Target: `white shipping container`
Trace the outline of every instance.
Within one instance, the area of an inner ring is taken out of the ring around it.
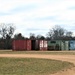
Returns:
[[[43,40],[41,40],[40,43],[40,47],[43,47]]]
[[[44,47],[47,47],[47,41],[44,41]]]

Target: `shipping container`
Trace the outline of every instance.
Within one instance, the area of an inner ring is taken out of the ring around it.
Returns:
[[[43,51],[47,51],[47,41],[45,40],[40,40],[39,44],[40,42],[40,50]]]
[[[43,50],[43,40],[40,40],[39,45],[40,43],[40,50]]]
[[[48,51],[47,50],[48,46],[47,41],[44,40],[44,50]]]
[[[36,46],[35,44],[36,50],[39,50],[40,49],[39,44],[39,40],[36,40]]]
[[[48,50],[55,50],[55,43],[57,42],[53,41],[48,41]]]
[[[28,50],[26,51],[35,50],[39,50],[39,40],[13,40],[13,42],[12,46],[13,50],[18,50],[16,51],[23,50]]]
[[[15,50],[19,51],[26,50],[26,40],[13,40],[13,46],[12,44],[13,50]]]
[[[61,41],[61,49],[62,51],[65,50],[65,41]]]
[[[36,40],[31,40],[31,50],[36,50]]]
[[[53,41],[48,41],[48,50],[61,50],[61,46],[59,45],[61,45],[61,41],[59,40],[51,40]]]
[[[51,50],[49,51],[54,50],[70,50],[68,49],[72,50],[75,50],[75,41],[73,41],[73,40],[69,42],[70,41],[60,40],[54,40],[50,41],[52,40],[45,41],[47,40],[13,40],[12,47],[13,50],[21,51],[24,50],[25,52],[25,50],[29,51],[34,50],[39,50],[44,51]]]
[[[61,43],[61,50],[69,50],[69,41],[62,40]]]
[[[20,40],[13,40],[12,44],[12,48],[13,50],[17,50],[18,48],[17,42],[18,44],[19,42],[18,41]]]
[[[71,50],[75,50],[75,40],[71,40],[69,43],[69,49]]]
[[[20,44],[21,42],[20,46],[20,50],[26,50],[26,40],[20,40]]]
[[[30,51],[31,49],[31,40],[27,40],[27,51]]]
[[[55,50],[56,49],[57,50],[61,50],[61,40],[56,40]]]
[[[65,41],[65,50],[69,50],[69,41]]]

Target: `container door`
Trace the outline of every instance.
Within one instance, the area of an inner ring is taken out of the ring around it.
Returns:
[[[44,47],[43,51],[44,50],[47,51],[47,41],[44,41],[44,45],[43,43]]]
[[[60,43],[62,42],[58,40],[59,41],[56,41],[55,51],[56,50],[58,51],[61,50]]]
[[[24,41],[23,40],[19,40],[19,50],[24,50]]]
[[[46,42],[48,43],[48,50],[50,50],[50,45],[51,47],[50,41]]]
[[[15,48],[16,50],[20,50],[20,40],[15,40]]]
[[[13,50],[16,50],[15,45],[15,40],[13,40],[12,47]]]
[[[19,43],[19,50],[22,50],[20,51],[25,50],[26,43],[25,40],[20,40]]]
[[[31,49],[31,40],[27,40],[27,50],[30,51]]]
[[[36,50],[39,50],[39,40],[36,40]]]
[[[40,40],[40,50],[43,50],[43,40]]]
[[[27,47],[27,43],[26,42],[28,41],[24,40],[24,49],[25,51]]]
[[[65,42],[63,40],[61,43],[61,49],[62,51],[65,50],[65,44],[64,46]]]
[[[69,50],[69,42],[67,41],[65,41],[65,50]]]
[[[31,40],[31,50],[35,50],[36,48],[36,40]]]

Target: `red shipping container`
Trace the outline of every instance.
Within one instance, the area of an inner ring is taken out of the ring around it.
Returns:
[[[18,40],[13,40],[12,48],[13,50],[17,50],[18,48],[17,42],[18,43],[19,43]]]
[[[24,48],[26,51],[27,47],[27,42],[28,41],[24,40]]]
[[[27,40],[27,51],[30,51],[31,49],[31,40]]]
[[[13,50],[20,50],[23,51],[21,50],[26,50],[26,40],[13,40],[13,45],[12,43]]]
[[[19,49],[22,50],[26,50],[26,40],[20,40],[19,43]]]

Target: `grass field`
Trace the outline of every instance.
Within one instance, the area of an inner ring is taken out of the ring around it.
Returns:
[[[50,74],[58,72],[58,71],[73,67],[74,65],[68,62],[57,61],[55,60],[42,59],[28,58],[0,58],[0,75],[50,75]]]
[[[4,58],[6,57],[2,58],[0,56],[0,75],[48,75],[58,72],[62,70],[63,72],[64,69],[68,69],[69,68],[74,67],[74,64],[67,62],[59,61],[55,60],[45,59],[39,58],[41,59],[35,58]],[[75,55],[75,51],[19,51],[5,50],[0,50],[0,54],[38,54],[53,55]]]
[[[75,51],[18,51],[6,50],[0,50],[0,54],[50,54],[54,55],[52,54],[57,55],[75,55]]]

